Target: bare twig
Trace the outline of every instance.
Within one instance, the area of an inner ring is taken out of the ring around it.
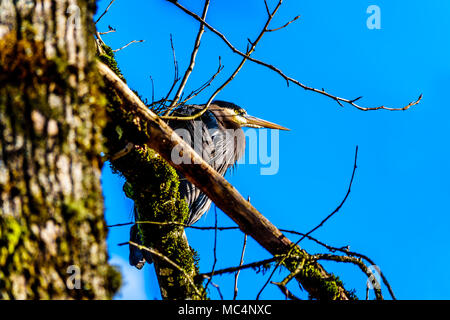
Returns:
[[[113,50],[113,52],[117,52],[123,49],[124,49],[130,45],[134,43],[140,43],[146,41],[144,40],[133,40],[131,41],[125,45],[118,49]]]
[[[281,284],[281,283],[274,282],[272,281],[271,283],[277,286],[285,296],[287,299],[296,300],[301,300],[290,291],[286,286]]]
[[[173,42],[173,38],[171,33],[170,36],[170,43],[172,52],[174,68],[174,78],[171,86],[169,90],[164,98],[156,102],[151,104],[149,107],[151,107],[158,102],[159,106],[157,109],[163,109],[164,107],[164,103],[168,101],[170,102],[169,97],[179,80],[180,80],[178,76],[178,64],[176,56],[175,47]]]
[[[267,14],[268,14],[269,17],[271,13],[270,12],[269,5],[268,7],[267,0],[264,0],[264,2]]]
[[[317,239],[306,234],[291,230],[280,229],[280,231],[299,235],[313,241],[329,250],[330,252],[334,252],[338,251],[347,255],[357,257],[365,260],[371,265],[377,265],[372,259],[365,255],[354,251],[350,251],[348,247],[342,247],[340,248],[331,246],[322,242]],[[385,285],[389,292],[393,300],[396,300],[396,297],[390,284],[386,277],[380,269],[379,273],[384,285]]]
[[[200,111],[194,115],[190,116],[176,117],[168,116],[160,117],[164,119],[183,120],[193,120],[199,117],[205,113],[209,107],[211,103],[217,95],[220,92],[234,79],[250,56],[254,51],[257,45],[267,31],[270,23],[284,0],[279,0],[277,5],[274,10],[270,13],[262,30],[254,42],[252,42],[250,48],[248,48],[246,54],[244,55],[242,60],[235,70],[225,82],[218,88],[215,91],[211,96],[201,111]],[[205,21],[202,18],[201,21]]]
[[[152,76],[150,76],[150,78],[152,86],[152,105],[154,102],[154,88],[155,90],[154,86],[154,82]]]
[[[282,26],[278,28],[272,29],[268,29],[267,32],[272,32],[280,30],[287,27],[289,25],[294,22],[299,18],[300,18],[300,15],[297,16]]]
[[[350,193],[357,166],[357,162],[358,146],[356,148],[355,155],[354,164],[349,186],[346,194],[344,198],[336,209],[324,219],[322,220],[320,224],[311,230],[307,233],[294,244],[293,245],[286,256],[277,263],[274,269],[265,283],[257,295],[256,300],[258,300],[263,291],[267,286],[273,276],[275,272],[278,268],[289,256],[292,251],[301,241],[323,225],[330,218],[339,211],[347,199]]]
[[[183,105],[189,100],[193,98],[199,94],[205,89],[210,86],[213,81],[223,69],[223,67],[221,63],[221,58],[219,55],[219,65],[217,71],[210,77],[208,81],[207,81],[203,84],[197,89],[191,92],[180,104]]]
[[[278,256],[276,257],[270,258],[238,266],[225,268],[223,269],[217,270],[214,272],[214,276],[217,276],[229,273],[233,273],[238,271],[241,270],[252,268],[258,268],[264,265],[266,265],[274,262],[277,260]],[[205,278],[211,276],[211,273],[204,273],[199,275],[200,276]]]
[[[178,102],[183,91],[186,85],[190,75],[194,69],[196,57],[199,50],[201,39],[204,32],[204,26],[203,22],[200,22],[200,25],[195,42],[194,47],[192,51],[189,65],[185,73],[178,89],[172,102],[166,111],[165,115],[169,115],[174,108]],[[210,0],[205,0],[202,16],[202,20],[205,20],[209,5]]]
[[[212,269],[210,273],[211,275],[210,279],[207,282],[205,286],[205,291],[211,281],[211,280],[214,275],[215,268],[217,261],[217,252],[216,254],[217,246],[217,223],[218,225],[217,216],[217,208],[218,207],[214,206],[215,210],[215,227],[214,238],[213,257],[214,259]]]
[[[111,0],[105,11],[104,11],[96,21],[95,24],[97,24],[101,19],[108,11],[111,6],[114,2],[116,0]]]
[[[346,247],[337,247],[331,246],[307,234],[292,230],[284,229],[279,230],[283,232],[299,235],[303,238],[306,238],[322,246],[331,252],[340,252],[350,256],[356,257],[367,261],[371,265],[377,265],[372,259],[365,255],[357,252],[351,251]],[[276,258],[272,258],[243,265],[242,254],[240,266],[232,267],[214,271],[214,275],[221,275],[227,273],[239,272],[241,270],[251,268],[256,268],[269,263],[275,262]],[[191,228],[195,230],[216,230],[218,231],[233,230],[240,229],[237,227],[205,227],[189,226],[181,223],[173,222],[163,222],[141,221],[137,221],[136,223],[141,223],[146,224],[146,223],[158,225],[171,225],[182,226],[187,228]],[[388,290],[393,300],[397,299],[390,284],[386,277],[380,269],[379,274],[384,284]],[[111,227],[127,226],[135,223],[134,222],[130,222],[126,223],[117,224],[106,226]],[[206,273],[200,275],[206,277],[212,273]],[[245,249],[245,240],[244,242],[243,253]],[[270,282],[276,284],[278,283]]]
[[[234,293],[233,300],[236,300],[238,292],[238,279],[240,272],[240,268],[235,274],[235,278]],[[242,251],[241,255],[240,262],[239,266],[241,267],[243,264],[244,260],[244,256],[246,247],[247,239],[247,234],[244,234],[244,239]]]
[[[335,101],[342,106],[344,102],[362,111],[380,110],[381,109],[391,111],[401,111],[406,110],[413,106],[419,104],[422,98],[422,94],[420,94],[419,98],[402,107],[398,108],[382,106],[374,107],[362,107],[354,102],[359,101],[362,97],[352,99],[342,98],[327,92],[323,89],[317,89],[306,85],[282,72],[280,69],[270,64],[251,57],[239,50],[220,32],[209,24],[196,14],[182,6],[179,2],[167,0],[195,19],[203,23],[205,27],[206,27],[215,34],[235,53],[243,57],[247,57],[248,60],[263,66],[279,74],[288,84],[293,83],[305,90],[314,92],[325,96]],[[266,2],[265,2],[267,11],[269,16],[271,15]]]
[[[99,32],[100,35],[103,35],[116,32],[117,31],[113,29],[108,31],[103,32]]]
[[[326,221],[327,221],[339,211],[342,207],[346,201],[351,191],[351,189],[354,179],[357,166],[358,146],[356,146],[355,154],[354,159],[354,164],[352,173],[349,185],[345,196],[337,208],[326,217],[315,227],[308,232],[298,242],[301,242],[308,234],[308,236],[315,231],[324,225]]]
[[[380,285],[377,280],[373,273],[365,264],[362,260],[362,259],[354,257],[348,256],[344,256],[329,254],[317,254],[311,256],[311,259],[316,260],[323,260],[339,262],[349,263],[357,265],[367,276],[368,278],[372,278],[375,282],[378,287],[379,288],[380,288]],[[374,289],[377,300],[383,300],[383,297],[380,289],[378,289]]]
[[[294,300],[300,300],[287,289],[287,284],[302,271],[305,261],[305,259],[301,259],[303,260],[298,264],[297,269],[292,272],[281,282],[270,282],[273,284],[277,285],[281,291],[285,294],[286,298],[288,298]]]
[[[205,275],[206,280],[207,278],[208,280],[211,284],[213,286],[216,288],[221,299],[222,300],[224,300],[224,298],[221,292],[220,288],[221,287],[210,280],[213,278],[206,276]]]

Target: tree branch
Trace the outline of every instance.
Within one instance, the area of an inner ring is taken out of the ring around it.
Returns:
[[[188,281],[192,287],[199,298],[203,298],[203,296],[198,289],[193,280],[186,272],[186,271],[177,264],[167,257],[159,252],[153,249],[143,246],[131,241],[118,245],[123,245],[128,244],[136,247],[140,249],[140,250],[144,250],[150,252],[151,254],[156,256],[167,263],[171,265],[177,269],[184,274],[185,277]]]
[[[297,247],[287,238],[266,218],[241,196],[238,191],[208,164],[183,140],[163,121],[145,105],[115,73],[110,70],[105,64],[97,62],[98,71],[108,85],[114,88],[124,102],[122,106],[123,111],[138,130],[148,138],[146,145],[154,150],[192,183],[205,193],[212,201],[236,223],[243,232],[251,236],[263,247],[273,255],[284,254],[294,248],[296,255],[309,256],[306,252]],[[327,299],[348,299],[349,295],[342,285],[327,273],[320,264],[314,262],[308,266],[313,272],[296,277],[313,297]],[[193,165],[174,163],[171,157],[173,149],[180,148]],[[286,261],[287,269],[296,269],[296,261]],[[334,286],[329,286],[332,281]]]
[[[185,73],[178,89],[172,102],[166,111],[165,115],[169,115],[174,108],[178,102],[183,91],[185,87],[190,75],[194,69],[196,57],[199,50],[201,39],[204,32],[204,26],[203,22],[200,22],[200,25],[195,42],[194,47],[192,51],[189,65]],[[209,5],[210,0],[205,0],[202,16],[202,20],[205,20]]]
[[[165,116],[161,117],[162,119],[183,120],[193,120],[199,117],[205,113],[209,107],[211,103],[217,95],[219,93],[234,79],[250,56],[254,51],[257,45],[262,38],[265,33],[268,32],[268,27],[273,18],[280,7],[283,1],[284,0],[280,0],[274,10],[270,14],[270,12],[263,28],[259,34],[255,41],[251,42],[251,46],[247,51],[242,60],[235,70],[225,82],[215,90],[215,91],[211,96],[201,111],[192,116],[175,117],[169,116]],[[201,21],[205,21],[202,18]]]
[[[113,50],[113,52],[117,52],[123,49],[124,49],[130,45],[134,43],[140,43],[145,41],[143,40],[133,40],[131,41],[125,45],[120,48]]]
[[[97,24],[103,17],[108,11],[109,9],[115,1],[116,0],[111,0],[109,4],[105,10],[99,17],[96,21],[95,24]]]
[[[384,109],[382,110],[395,111],[401,111],[406,110],[413,106],[419,104],[422,98],[422,93],[417,99],[402,107],[397,108],[393,107],[387,107],[384,105],[376,107],[364,107],[355,103],[363,97],[359,97],[352,99],[342,98],[327,92],[323,89],[319,89],[308,86],[293,78],[287,75],[278,68],[268,63],[251,57],[247,54],[239,50],[220,32],[205,21],[198,15],[182,6],[179,2],[167,0],[187,14],[202,23],[207,28],[215,34],[236,54],[240,55],[248,60],[263,66],[279,74],[288,84],[293,83],[305,90],[314,92],[325,96],[337,102],[341,107],[345,103],[354,107],[362,111],[370,111]],[[266,2],[265,2],[268,15],[270,16],[270,12]]]
[[[234,291],[233,300],[236,300],[238,292],[238,279],[240,272],[240,270],[238,270],[235,274],[235,282]],[[244,235],[244,239],[243,246],[239,266],[241,267],[243,264],[244,260],[244,256],[246,247],[247,239],[247,234]]]

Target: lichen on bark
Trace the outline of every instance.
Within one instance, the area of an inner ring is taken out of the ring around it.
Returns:
[[[106,228],[103,213],[103,199],[100,185],[101,161],[100,154],[103,150],[102,129],[105,125],[104,100],[98,86],[99,80],[94,68],[95,47],[92,39],[93,27],[92,16],[95,9],[95,1],[75,1],[80,10],[80,25],[69,23],[67,9],[74,1],[22,1],[3,0],[0,19],[0,299],[110,299],[121,285],[119,270],[109,265],[106,247]],[[73,265],[79,269],[79,286],[70,286],[73,274],[68,272]]]

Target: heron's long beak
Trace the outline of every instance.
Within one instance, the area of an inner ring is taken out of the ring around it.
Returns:
[[[284,127],[274,123],[258,118],[251,116],[247,115],[245,116],[246,122],[246,123],[242,125],[246,127],[261,128],[265,128],[283,130],[290,131],[290,129]]]

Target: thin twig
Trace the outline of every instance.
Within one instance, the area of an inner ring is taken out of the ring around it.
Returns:
[[[247,57],[248,60],[263,66],[279,74],[288,84],[293,83],[305,90],[314,92],[325,96],[335,101],[342,106],[344,102],[362,111],[380,110],[381,109],[391,111],[404,111],[415,105],[419,104],[423,96],[421,93],[419,98],[411,102],[404,107],[396,108],[387,107],[383,105],[378,107],[363,107],[355,103],[357,101],[363,97],[351,99],[344,98],[336,96],[322,89],[317,89],[306,85],[282,72],[280,69],[270,64],[254,58],[250,57],[245,53],[237,49],[224,35],[209,24],[196,14],[182,6],[179,2],[167,0],[176,6],[184,12],[199,21],[203,23],[205,27],[206,27],[215,34],[235,53],[243,57]],[[270,11],[267,12],[270,16]],[[263,2],[267,5],[266,1]],[[269,10],[267,6],[265,7]]]
[[[354,159],[354,164],[352,173],[349,185],[345,196],[341,202],[335,210],[326,217],[315,227],[308,232],[307,232],[305,236],[298,241],[301,242],[306,236],[307,235],[309,235],[324,225],[326,221],[327,221],[339,211],[342,207],[350,194],[352,185],[354,180],[355,174],[357,167],[358,147],[357,145],[356,147]]]
[[[105,32],[99,32],[100,35],[103,35],[116,32],[117,31],[113,29]]]
[[[210,273],[211,274],[210,278],[207,282],[205,286],[205,291],[211,281],[211,280],[214,275],[215,268],[217,261],[217,252],[216,254],[217,246],[217,228],[218,223],[217,214],[217,208],[218,207],[214,206],[215,210],[215,227],[214,238],[213,257],[214,259],[212,269]]]
[[[269,7],[267,3],[267,0],[264,0],[264,2],[267,14],[268,14],[269,17],[270,15],[270,11]]]
[[[330,252],[334,252],[338,251],[350,256],[358,257],[367,261],[371,265],[377,265],[372,259],[365,255],[357,252],[351,251],[346,247],[342,247],[340,248],[331,246],[322,242],[319,240],[309,235],[292,230],[280,229],[280,231],[299,235],[313,241],[329,250]],[[390,284],[386,277],[380,269],[379,273],[384,285],[386,286],[393,300],[396,300],[396,297]]]
[[[192,51],[189,65],[185,73],[178,89],[172,102],[166,111],[165,115],[169,115],[176,105],[177,104],[190,76],[194,68],[195,64],[196,57],[199,50],[201,39],[204,32],[204,24],[200,21],[200,25],[195,42],[194,47]],[[209,5],[210,0],[205,0],[202,16],[202,20],[205,20]]]
[[[289,25],[294,22],[299,18],[300,18],[300,15],[297,16],[282,26],[278,28],[272,29],[268,29],[267,32],[272,32],[280,30],[287,27]]]
[[[96,24],[100,21],[102,17],[106,14],[111,6],[114,2],[116,0],[111,0],[105,11],[102,13],[95,23]]]
[[[205,276],[206,280],[207,278],[209,282],[210,281],[211,285],[215,287],[216,288],[221,299],[222,300],[224,300],[224,298],[221,292],[220,287],[220,286],[211,281],[212,278],[210,277]]]
[[[305,263],[305,259],[301,259],[303,260],[298,264],[297,269],[292,272],[281,282],[270,282],[273,284],[277,285],[281,291],[285,294],[286,298],[288,298],[294,300],[301,300],[298,298],[287,289],[287,284],[302,271],[303,267]]]
[[[241,254],[240,262],[239,266],[241,267],[242,266],[244,261],[244,257],[247,241],[247,234],[244,234],[244,239],[243,246]],[[233,300],[236,300],[238,292],[238,278],[240,273],[240,269],[236,272],[235,277],[234,293]]]
[[[124,49],[130,45],[134,43],[140,43],[146,41],[144,40],[133,40],[131,41],[122,47],[118,49],[113,50],[113,52],[117,52],[123,49]]]
[[[340,210],[343,205],[346,201],[350,193],[357,166],[358,145],[356,147],[355,156],[353,169],[352,174],[347,192],[344,198],[336,209],[323,220],[322,220],[320,224],[311,230],[307,233],[294,244],[292,246],[287,255],[277,263],[274,269],[265,283],[257,295],[256,300],[258,300],[263,291],[267,286],[273,276],[275,272],[278,268],[285,260],[299,243],[313,232],[322,226],[329,219]]]
[[[174,78],[171,86],[164,99],[158,100],[159,106],[158,108],[163,108],[165,103],[165,102],[170,101],[169,97],[179,80],[180,80],[178,76],[178,63],[177,61],[175,48],[172,34],[170,34],[170,42],[172,53],[174,68]],[[150,108],[153,104],[149,106]]]
[[[234,79],[250,56],[254,51],[257,45],[263,36],[267,31],[270,23],[284,0],[280,0],[274,10],[270,13],[262,30],[259,34],[255,41],[252,43],[250,47],[247,51],[242,60],[235,70],[225,82],[218,88],[216,90],[211,96],[201,111],[192,116],[174,117],[168,116],[160,117],[164,119],[183,120],[193,120],[199,117],[205,113],[208,109],[211,103],[219,92],[220,92]],[[201,21],[205,21],[202,18]]]
[[[246,264],[240,266],[230,267],[214,271],[214,275],[217,276],[229,273],[233,273],[239,270],[242,270],[250,268],[257,268],[262,266],[276,261],[278,257],[274,257]],[[211,276],[211,273],[203,273],[203,274],[198,275],[202,277]]]
[[[366,266],[362,259],[354,257],[329,254],[317,254],[315,255],[310,255],[311,259],[318,261],[319,260],[323,260],[339,262],[349,263],[357,265],[367,276],[369,278],[373,278],[378,288],[380,288],[380,285],[378,281],[371,270]],[[379,300],[383,300],[383,297],[380,289],[375,289],[375,294],[377,299]]]
[[[180,104],[183,105],[189,100],[193,98],[199,94],[208,87],[210,86],[213,81],[223,69],[224,68],[221,63],[221,58],[219,55],[219,65],[217,71],[210,77],[208,81],[207,81],[203,84],[197,89],[192,91]]]
[[[154,102],[154,82],[152,76],[150,76],[150,78],[152,86],[152,105]]]
[[[332,252],[338,251],[347,255],[357,257],[366,260],[371,265],[377,265],[372,259],[365,255],[358,252],[351,251],[346,247],[337,247],[331,246],[309,235],[294,230],[280,229],[280,231],[287,233],[295,234],[312,241]],[[176,222],[165,222],[143,221],[137,221],[136,223],[150,224],[167,226],[168,225],[180,226],[197,230],[219,230],[217,231],[235,230],[240,229],[237,227],[217,227],[213,226],[209,227],[203,227],[191,226]],[[246,265],[242,265],[242,261],[238,267],[232,267],[221,270],[216,270],[213,275],[220,275],[226,273],[238,272],[243,269],[251,268],[255,268],[268,263],[275,262],[277,259],[267,259],[260,261],[254,262]],[[397,299],[390,284],[383,272],[380,269],[379,274],[384,284],[388,290],[393,300]],[[134,222],[127,222],[129,223],[123,223],[106,226],[108,227],[117,227],[135,224]],[[208,273],[200,275],[206,277]]]
[[[286,286],[279,283],[275,282],[272,281],[271,283],[277,286],[285,296],[287,298],[285,299],[297,300],[301,300],[301,299],[294,295]]]

